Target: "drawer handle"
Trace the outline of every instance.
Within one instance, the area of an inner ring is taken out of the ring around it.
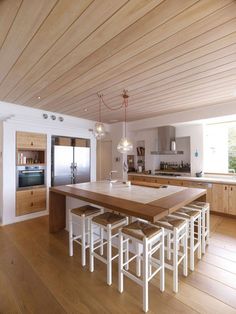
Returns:
[[[33,195],[33,191],[31,191],[31,195]]]
[[[31,207],[34,205],[32,201],[31,203]]]
[[[227,186],[225,186],[225,190],[227,190]]]
[[[233,191],[233,187],[231,187],[231,191]]]
[[[31,146],[33,146],[33,142],[31,142]]]

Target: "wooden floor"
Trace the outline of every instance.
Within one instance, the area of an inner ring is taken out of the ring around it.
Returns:
[[[141,288],[129,280],[125,278],[125,290],[123,294],[117,293],[117,264],[114,265],[114,284],[109,288],[105,283],[105,265],[96,261],[94,273],[90,273],[87,268],[82,268],[80,264],[80,252],[76,250],[74,257],[68,257],[68,233],[64,231],[53,235],[48,233],[48,221],[46,216],[32,220],[0,228],[0,313],[51,313],[141,313]],[[211,216],[211,228],[212,232],[210,244],[204,257],[197,264],[196,271],[190,274],[186,279],[181,276],[180,287],[180,292],[176,295],[171,292],[171,275],[167,273],[166,292],[160,293],[158,287],[158,278],[151,281],[150,286],[150,313],[208,313],[221,314],[236,313],[236,220],[215,216]]]

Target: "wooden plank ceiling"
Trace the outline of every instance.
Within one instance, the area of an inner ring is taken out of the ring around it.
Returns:
[[[128,113],[129,121],[200,107],[219,102],[224,103],[236,96],[236,1],[229,0],[72,0],[0,0],[0,100],[13,103],[95,120],[98,118],[98,101],[97,92],[102,92],[109,106],[120,105],[122,89],[128,89],[130,95]],[[102,119],[106,122],[123,121],[123,111],[110,111],[102,107]]]

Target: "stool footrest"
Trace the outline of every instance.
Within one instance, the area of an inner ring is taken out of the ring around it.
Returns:
[[[139,256],[137,255],[133,255],[135,256],[132,256],[129,260],[124,263],[123,262],[123,266],[125,266],[131,262],[137,257]],[[124,250],[123,253],[125,252]]]
[[[162,267],[161,266],[155,270],[148,278],[148,282],[149,281],[160,271]]]
[[[143,283],[141,279],[136,276],[132,274],[128,271],[127,271],[124,269],[122,269],[121,272],[132,280],[134,281],[141,286],[143,286]]]

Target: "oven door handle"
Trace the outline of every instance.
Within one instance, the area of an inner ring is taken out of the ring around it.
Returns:
[[[45,170],[40,170],[32,171],[28,170],[30,171],[24,170],[26,171],[19,171],[24,174],[27,173],[43,173],[44,171]]]

